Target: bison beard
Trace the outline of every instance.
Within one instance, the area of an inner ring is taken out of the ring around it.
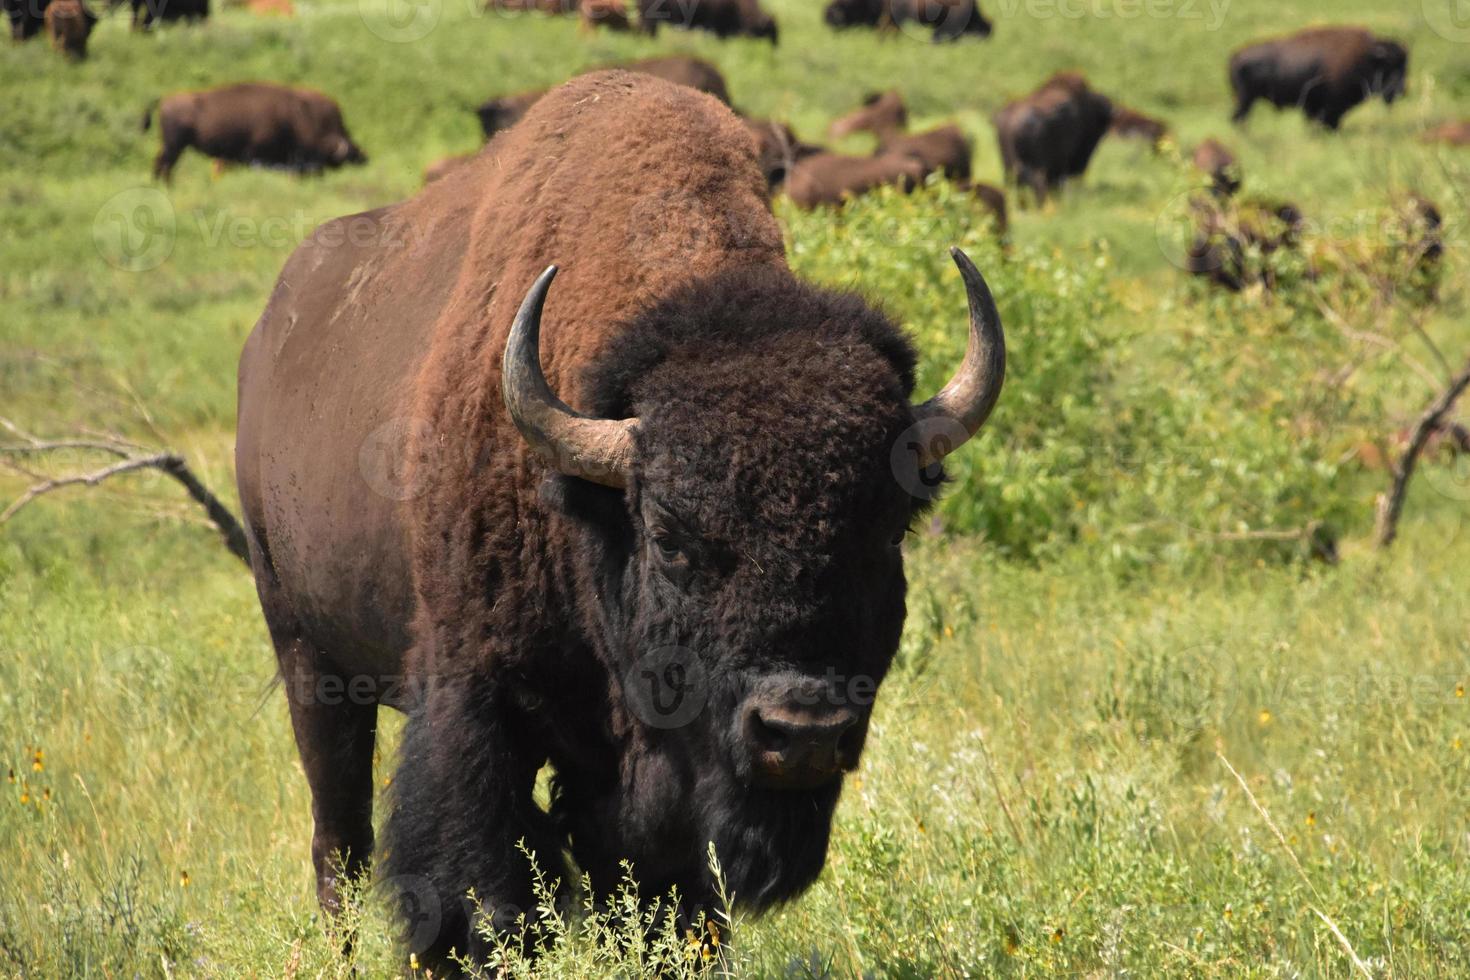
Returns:
[[[714,842],[738,903],[758,910],[796,895],[820,872],[842,774],[858,763],[872,701],[853,680],[877,686],[895,653],[905,613],[901,536],[927,503],[906,491],[985,423],[1004,374],[1004,341],[984,279],[957,253],[972,314],[965,363],[937,397],[914,405],[914,352],[896,325],[856,297],[803,284],[790,273],[750,134],[728,109],[702,93],[626,72],[587,75],[545,95],[514,129],[405,203],[330,224],[294,253],[241,357],[237,469],[258,592],[278,658],[313,805],[313,858],[322,906],[337,907],[339,874],[360,872],[372,850],[372,759],[377,702],[409,711],[381,861],[403,901],[409,948],[440,965],[452,949],[480,960],[488,953],[466,896],[471,889],[501,929],[534,906],[524,843],[551,877],[571,881],[560,856],[567,847],[600,897],[615,888],[625,858],[649,897],[677,885],[689,912],[712,899],[705,847]],[[636,685],[667,656],[679,657],[695,711],[668,724],[639,707]],[[408,491],[362,492],[374,434],[407,418]],[[408,689],[346,704],[312,697],[326,679],[407,675]],[[549,811],[534,803],[535,776],[548,762],[556,773]],[[933,422],[945,439],[912,443],[909,433]],[[567,263],[554,293],[546,265]]]

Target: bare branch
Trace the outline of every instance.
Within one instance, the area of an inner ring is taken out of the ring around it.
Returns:
[[[11,445],[0,445],[0,456],[24,457],[66,450],[104,453],[116,457],[118,461],[93,470],[56,477],[43,478],[12,460],[5,460],[6,466],[36,481],[0,513],[0,525],[6,524],[17,513],[42,496],[72,486],[96,486],[114,477],[153,468],[173,478],[203,510],[233,555],[249,565],[246,535],[242,525],[225,504],[206,487],[180,455],[166,451],[146,451],[122,440],[83,439],[43,440],[26,431],[8,419],[0,418],[0,426],[21,441]]]
[[[1414,430],[1407,448],[1393,468],[1394,478],[1390,494],[1379,498],[1377,537],[1378,548],[1387,548],[1395,539],[1409,483],[1421,454],[1433,434],[1437,431],[1458,398],[1470,384],[1470,360],[1440,394],[1421,417]]]

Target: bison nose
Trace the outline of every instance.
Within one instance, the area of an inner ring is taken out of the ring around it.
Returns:
[[[746,734],[753,754],[753,767],[756,780],[765,785],[784,788],[811,788],[830,781],[856,766],[862,740],[862,728],[858,714],[849,708],[823,706],[820,710],[777,704],[754,704],[747,707],[745,721]]]

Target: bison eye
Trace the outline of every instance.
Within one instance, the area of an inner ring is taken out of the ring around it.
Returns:
[[[675,562],[684,556],[683,548],[677,539],[670,535],[660,534],[654,537],[655,547],[660,557],[666,562]]]
[[[655,532],[652,537],[652,547],[660,572],[674,584],[683,586],[691,573],[692,565],[689,554],[680,539],[668,532]]]

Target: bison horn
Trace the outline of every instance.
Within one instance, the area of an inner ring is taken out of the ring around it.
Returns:
[[[545,299],[558,268],[553,264],[542,273],[524,298],[511,328],[502,366],[502,392],[507,411],[525,440],[561,473],[615,488],[625,488],[630,477],[636,419],[614,420],[593,418],[574,411],[552,392],[542,370],[539,351],[540,325]]]
[[[969,331],[966,354],[958,372],[938,394],[915,409],[915,415],[921,421],[929,419],[951,420],[963,429],[963,435],[956,433],[956,438],[935,439],[920,450],[920,464],[926,467],[938,462],[979,431],[995,406],[1004,382],[1006,363],[1005,340],[999,313],[985,279],[964,252],[957,248],[951,248],[951,254],[965,282],[969,312]]]

